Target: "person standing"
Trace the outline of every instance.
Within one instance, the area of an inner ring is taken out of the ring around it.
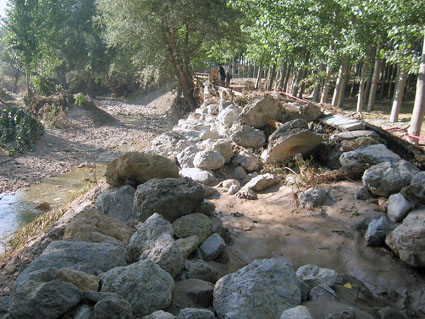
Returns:
[[[225,84],[226,74],[225,70],[221,64],[217,65],[219,66],[219,68],[220,82],[221,80],[223,84],[224,82]]]
[[[230,82],[232,78],[233,73],[232,70],[232,64],[229,64],[226,69],[226,87],[230,87]]]

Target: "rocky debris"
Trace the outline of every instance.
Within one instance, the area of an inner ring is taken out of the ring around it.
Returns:
[[[219,134],[215,131],[210,129],[211,128],[206,128],[202,130],[201,130],[199,134],[199,139],[202,141],[210,139],[215,140],[219,138]]]
[[[323,116],[321,109],[316,104],[308,102],[307,104],[298,102],[291,102],[283,104],[282,110],[280,116],[282,122],[285,122],[297,119],[302,119],[308,122],[315,121]]]
[[[363,130],[365,127],[365,123],[361,121],[350,118],[347,117],[339,114],[335,114],[337,115],[332,115],[325,118],[321,119],[322,122],[333,127],[340,129],[344,131],[352,131]]]
[[[321,137],[315,134],[308,128],[308,123],[304,120],[298,119],[286,123],[274,132],[269,138],[268,148],[262,156],[263,160],[268,163],[278,163],[284,160],[292,157],[297,154],[308,155],[317,147],[322,143]]]
[[[124,245],[127,245],[134,231],[135,230],[123,224],[114,218],[109,217],[102,214],[93,209],[88,209],[75,216],[66,226],[63,239],[68,240],[73,239],[94,242],[113,242]]]
[[[300,305],[286,310],[283,312],[279,319],[313,319],[310,312],[308,308]]]
[[[373,198],[374,196],[369,190],[367,186],[362,186],[357,189],[355,194],[355,198],[359,200],[367,200]]]
[[[215,151],[221,154],[224,158],[225,159],[225,163],[229,163],[231,160],[234,154],[232,147],[232,144],[230,139],[220,139],[220,140],[209,143],[205,145],[206,150],[210,150]]]
[[[203,259],[207,261],[215,260],[220,254],[224,252],[226,245],[223,239],[218,233],[214,233],[209,237],[203,243],[200,247],[201,254]]]
[[[33,280],[29,280],[21,284],[16,286],[11,298],[10,317],[14,319],[55,319],[59,317],[75,306],[80,302],[82,295],[81,291],[77,287],[70,283],[55,279],[46,282]]]
[[[204,199],[205,191],[199,184],[188,178],[182,178],[178,179],[170,178],[165,179],[152,179],[138,187],[136,191],[133,207],[134,213],[140,221],[144,221],[150,216],[155,213],[160,213],[167,221],[172,221],[181,216],[190,214],[201,204]]]
[[[397,162],[401,160],[400,156],[395,153],[391,151],[383,144],[377,144],[368,146],[361,147],[349,152],[342,153],[339,159],[342,166],[351,166],[360,163],[367,163],[373,165],[378,164],[384,162]]]
[[[100,212],[107,216],[116,218],[117,219],[124,223],[131,219],[135,219],[133,212],[133,205],[135,190],[134,188],[128,185],[124,185],[117,188],[113,188],[106,191],[99,195],[96,201],[96,209]]]
[[[320,284],[320,285],[314,287],[310,290],[309,295],[309,300],[313,300],[312,301],[320,298],[324,296],[327,296],[333,299],[336,299],[336,293],[333,289],[328,286],[324,284]]]
[[[75,311],[74,319],[93,319],[95,315],[94,314],[94,309],[91,307],[85,304],[80,304]]]
[[[212,306],[214,285],[210,282],[204,281],[197,279],[187,279],[189,280],[177,281],[173,293],[173,304],[177,304],[179,308],[187,308],[191,307],[198,308],[207,308]]]
[[[230,128],[235,122],[239,116],[240,112],[240,109],[234,105],[229,105],[219,113],[217,118],[220,123],[226,128]]]
[[[170,234],[165,233],[153,240],[147,240],[144,244],[141,250],[140,260],[148,259],[159,265],[163,269],[169,273],[173,278],[180,274],[184,264],[184,259],[181,254],[179,249],[175,241]]]
[[[384,215],[377,219],[373,219],[369,224],[364,238],[367,246],[378,246],[384,243],[387,234],[391,231],[393,227],[391,221]]]
[[[123,319],[133,319],[132,305],[128,301],[116,294],[110,294],[109,298],[104,298],[100,300],[95,304],[94,309],[94,319],[114,319],[118,318]]]
[[[373,194],[381,196],[387,196],[399,192],[403,186],[409,185],[413,177],[419,171],[417,167],[404,160],[401,160],[397,162],[383,162],[372,166],[364,172],[362,179],[364,185],[366,185]]]
[[[177,319],[214,319],[216,318],[213,312],[210,311],[205,309],[189,308],[185,308],[180,311],[178,317],[177,315]]]
[[[425,171],[421,171],[421,172],[416,173],[413,177],[409,185],[404,188],[403,191],[403,195],[410,200],[414,201],[413,202],[421,204],[425,204]]]
[[[399,222],[405,217],[412,207],[412,204],[400,193],[396,193],[398,194],[394,194],[389,197],[388,202],[387,213],[388,217],[391,221],[396,223]]]
[[[219,275],[216,269],[203,260],[199,259],[192,260],[186,260],[184,265],[184,269],[178,279],[184,280],[189,279],[197,279],[207,281],[214,283],[218,280]]]
[[[166,157],[171,158],[175,157],[178,153],[190,145],[190,144],[184,136],[174,131],[168,131],[154,138],[151,142],[150,151],[159,155],[165,156]]]
[[[200,206],[197,210],[200,213],[204,214],[208,216],[212,216],[215,210],[215,204],[208,200],[204,200]]]
[[[68,268],[62,268],[56,271],[56,278],[65,282],[71,283],[77,287],[83,292],[90,290],[94,291],[98,291],[100,279],[96,276],[88,274],[87,273]]]
[[[298,197],[298,200],[302,207],[310,209],[314,207],[318,207],[330,202],[334,202],[335,201],[330,194],[326,191],[317,186],[314,186],[303,192],[302,191]]]
[[[180,252],[180,253],[184,259],[188,258],[199,246],[200,242],[199,238],[197,235],[194,235],[176,240],[176,244]]]
[[[232,131],[231,138],[236,144],[245,148],[258,148],[262,146],[266,142],[266,138],[264,132],[260,130],[247,125],[241,125],[237,124],[232,127]]]
[[[312,264],[308,264],[298,268],[296,274],[298,279],[303,281],[311,287],[309,288],[313,288],[316,286],[323,285],[331,287],[338,283],[341,284],[343,280],[342,276],[334,270],[326,268],[322,268]]]
[[[221,185],[222,186],[224,190],[226,190],[228,194],[233,195],[237,193],[240,190],[241,186],[239,181],[234,179],[227,179],[229,180],[224,180]]]
[[[241,199],[254,200],[258,199],[257,193],[251,189],[249,188],[241,188],[235,195],[236,197]]]
[[[198,168],[183,168],[180,172],[181,177],[186,177],[190,178],[196,182],[206,185],[216,185],[217,183],[217,179],[213,172],[209,170],[206,170]]]
[[[299,305],[301,301],[301,294],[295,273],[292,269],[283,259],[274,258],[272,259],[256,260],[234,273],[222,277],[216,284],[214,290],[214,308],[219,318],[242,318],[249,319],[266,318],[275,319],[279,318],[283,311],[293,307]]]
[[[280,108],[279,104],[274,98],[267,96],[263,97],[252,100],[248,105],[246,105],[243,109],[240,115],[240,122],[249,126],[259,129],[263,129],[266,125],[265,118],[276,120],[279,114]]]
[[[181,168],[194,168],[193,159],[194,161],[195,156],[200,150],[198,147],[194,146],[189,146],[177,154],[176,158],[178,163]]]
[[[210,219],[205,214],[197,213],[192,214],[183,216],[175,220],[172,225],[173,225],[174,232],[177,237],[182,238],[188,237],[194,235],[198,237],[201,243],[205,241],[212,233],[212,223]]]
[[[333,142],[337,142],[340,145],[339,150],[342,152],[347,152],[352,151],[359,148],[375,144],[379,144],[379,136],[376,132],[369,130],[357,130],[359,131],[343,132],[337,133],[332,135],[329,140]]]
[[[143,260],[136,263],[123,267],[116,267],[101,275],[102,285],[101,292],[111,292],[116,293],[131,303],[134,316],[143,316],[148,315],[155,311],[165,309],[171,304],[172,292],[175,286],[174,281],[170,274],[154,263],[150,260]]]
[[[404,219],[401,225],[397,226],[394,230],[387,235],[385,242],[399,258],[411,266],[420,267],[425,267],[425,212],[424,208],[419,210],[411,211]]]
[[[135,187],[153,178],[159,179],[168,178],[179,178],[179,168],[175,162],[165,157],[155,154],[135,152],[128,152],[111,162],[107,167],[105,175],[107,182],[114,187],[118,187],[124,185],[129,185]]]
[[[159,310],[147,316],[145,316],[141,319],[175,319],[177,318],[173,315],[167,312],[161,311],[163,310]]]
[[[249,150],[244,149],[239,152],[239,153],[235,154],[232,160],[232,164],[235,166],[240,166],[249,172],[255,171],[261,168],[261,161],[259,156],[249,149]]]
[[[353,319],[357,318],[355,311],[355,309],[351,308],[346,308],[348,309],[344,309],[341,311],[336,313],[330,314],[329,314],[324,318],[327,319]]]
[[[208,151],[202,151],[197,153],[194,158],[193,162],[195,167],[201,169],[209,170],[213,170],[217,169],[221,167],[225,164],[225,160],[223,156],[219,153],[215,151],[210,150]]]

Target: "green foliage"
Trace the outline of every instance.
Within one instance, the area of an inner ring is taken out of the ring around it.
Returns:
[[[83,107],[86,102],[86,100],[83,93],[79,92],[81,93],[78,93],[75,97],[75,104],[79,107]]]
[[[0,147],[5,148],[7,143],[11,143],[11,146],[8,152],[8,155],[13,155],[17,153],[22,153],[28,150],[33,151],[34,147],[33,141],[42,135],[44,131],[42,124],[37,120],[31,117],[31,116],[27,111],[13,107],[8,107],[0,111]]]
[[[44,74],[45,75],[37,75],[32,78],[32,83],[36,91],[37,92],[42,95],[47,96],[53,94],[56,90],[56,86],[54,80],[50,77]]]

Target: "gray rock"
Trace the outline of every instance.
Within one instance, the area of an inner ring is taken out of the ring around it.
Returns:
[[[125,185],[117,188],[110,189],[98,196],[96,203],[96,209],[106,215],[112,217],[116,218],[124,223],[131,219],[134,219],[135,217],[133,213],[133,205],[135,190],[134,188],[128,185]]]
[[[245,124],[258,129],[262,129],[266,126],[265,119],[266,118],[273,120],[276,120],[279,113],[280,109],[278,102],[273,98],[269,96],[264,97],[256,98],[244,107],[240,115],[240,120],[242,124]]]
[[[190,308],[185,308],[180,311],[178,315],[177,319],[214,319],[215,317],[214,313],[212,311],[204,309]]]
[[[195,146],[189,146],[183,150],[179,153],[178,153],[176,157],[180,167],[185,168],[194,168],[193,159],[194,161],[195,156],[200,150]]]
[[[211,128],[206,128],[202,130],[201,130],[199,134],[199,139],[202,141],[210,139],[215,140],[219,138],[219,134],[214,130],[211,130]]]
[[[403,195],[405,195],[408,199],[421,204],[425,204],[425,172],[421,170],[421,172],[416,173],[413,177],[409,185],[403,191]]]
[[[367,246],[378,246],[384,243],[386,236],[392,229],[392,225],[387,216],[384,215],[377,219],[373,219],[369,224],[364,238]]]
[[[131,304],[119,296],[115,294],[114,298],[106,298],[101,300],[96,303],[94,307],[94,311],[95,319],[114,319],[118,318],[123,319],[132,319],[133,317]]]
[[[178,153],[190,145],[187,141],[186,137],[176,132],[172,131],[168,131],[154,138],[151,143],[150,150],[155,153],[166,157],[171,158],[175,157]]]
[[[308,264],[298,268],[296,274],[298,279],[302,280],[312,288],[319,285],[325,285],[331,287],[338,283],[342,283],[342,278],[340,274],[334,270],[326,268],[322,268],[312,264]]]
[[[284,160],[292,157],[299,153],[304,156],[312,153],[316,147],[318,147],[322,143],[321,137],[315,134],[308,128],[308,123],[304,120],[298,119],[286,123],[272,134],[269,138],[269,142],[267,150],[263,159],[268,163],[278,163]]]
[[[179,218],[174,221],[172,225],[173,225],[174,232],[177,237],[182,238],[188,237],[193,235],[197,235],[200,241],[200,242],[204,242],[212,233],[212,224],[209,218],[205,214],[197,213],[193,213],[195,214],[186,215]]]
[[[302,300],[303,301],[307,301],[309,297],[309,293],[311,289],[311,288],[307,283],[302,280],[299,279],[299,287],[301,292]]]
[[[309,293],[309,300],[315,300],[323,296],[329,296],[333,299],[336,299],[336,293],[333,289],[326,285],[322,284],[312,288]]]
[[[165,312],[161,310],[157,311],[155,311],[155,312],[147,316],[145,316],[141,319],[173,319],[177,318],[173,315],[167,312]]]
[[[155,213],[149,217],[139,228],[133,235],[130,240],[129,247],[131,250],[133,256],[140,256],[143,248],[146,241],[156,239],[165,233],[174,236],[174,231],[172,225],[160,215]]]
[[[409,318],[405,315],[399,312],[394,310],[390,307],[383,307],[385,308],[381,308],[377,313],[380,319],[406,319]]]
[[[260,175],[250,180],[244,187],[247,188],[251,189],[255,191],[261,191],[266,189],[278,183],[279,183],[280,179],[279,177],[269,173],[261,175]]]
[[[230,162],[232,158],[234,153],[232,147],[231,141],[227,139],[221,139],[212,143],[208,144],[206,147],[207,150],[210,150],[215,151],[219,153],[224,157],[225,161],[225,163],[229,163]]]
[[[165,157],[155,154],[135,152],[129,152],[112,161],[108,166],[105,173],[106,181],[111,185],[116,187],[124,185],[130,185],[135,187],[153,178],[163,179],[164,178],[177,178],[179,175],[179,168],[175,162]]]
[[[40,281],[42,277],[47,278],[43,281],[53,280],[57,270],[63,268],[69,268],[85,272],[91,274],[96,274],[100,272],[104,272],[116,267],[126,265],[128,259],[127,250],[122,246],[115,243],[109,242],[96,243],[80,241],[54,241],[45,249],[43,253],[28,266],[19,276],[15,282],[15,289],[19,289],[19,286],[30,279]]]
[[[362,186],[357,189],[355,194],[355,198],[359,200],[367,200],[373,198],[373,194],[371,193],[367,187],[368,186]]]
[[[208,216],[211,216],[215,210],[215,204],[208,200],[204,200],[201,205],[198,209],[198,212],[204,214]]]
[[[6,319],[5,316],[8,315],[9,310],[11,302],[11,300],[10,296],[0,296],[0,318],[5,319]]]
[[[345,131],[351,131],[364,130],[364,123],[361,121],[346,117],[346,116],[341,115],[337,114],[338,115],[333,115],[325,118],[321,120],[323,122],[333,127],[338,128]]]
[[[201,185],[188,178],[171,179],[153,179],[139,186],[136,191],[133,207],[134,213],[142,223],[150,216],[156,212],[163,216],[167,221],[172,221],[181,216],[191,214],[202,202],[204,198],[205,192]]]
[[[301,293],[298,284],[298,280],[293,269],[282,259],[275,258],[271,259],[256,260],[235,273],[224,276],[216,283],[214,290],[214,309],[220,318],[236,318],[253,319],[264,318],[275,319],[279,318],[283,311],[293,307],[299,305],[301,301]]]
[[[323,116],[323,114],[319,106],[315,104],[310,102],[306,104],[298,102],[290,102],[292,103],[287,103],[283,105],[282,115],[281,113],[282,122],[285,122],[297,119],[303,119],[309,122],[314,121],[318,119]]]
[[[397,193],[390,196],[388,200],[387,214],[389,219],[393,222],[399,222],[405,217],[412,207],[412,204],[408,201],[406,199],[401,193]]]
[[[245,148],[257,148],[262,146],[266,142],[266,138],[264,132],[247,125],[241,125],[240,127],[236,126],[231,136],[234,143]]]
[[[184,269],[180,277],[181,280],[190,279],[198,279],[215,283],[218,279],[219,275],[216,269],[211,266],[203,260],[199,259],[199,260],[193,259],[195,260],[186,260],[185,262]]]
[[[401,160],[400,156],[393,152],[387,149],[387,147],[383,144],[376,144],[358,148],[353,151],[343,153],[340,157],[340,162],[342,166],[349,166],[361,163],[368,163],[372,165],[378,164],[384,162],[397,162]]]
[[[92,307],[88,306],[89,305],[81,304],[75,313],[73,319],[95,319],[94,315],[94,311]]]
[[[122,297],[115,293],[107,292],[89,291],[84,292],[83,301],[90,304],[93,303],[95,304],[100,301],[106,299],[113,299],[122,298]]]
[[[16,319],[55,319],[57,318],[72,308],[80,302],[82,295],[81,291],[73,285],[59,280],[53,280],[46,282],[42,282],[31,280],[29,280],[24,283],[16,287],[12,295],[11,301],[10,314],[11,318]]]
[[[209,170],[213,170],[221,168],[225,163],[225,158],[219,153],[215,151],[208,150],[206,151],[202,151],[197,153],[194,158],[193,163],[196,168]]]
[[[206,240],[203,243],[200,247],[200,249],[203,259],[207,261],[215,260],[225,249],[226,245],[223,239],[218,233],[214,233]]]
[[[145,242],[140,256],[140,260],[149,259],[156,263],[163,269],[169,273],[173,278],[180,274],[184,264],[184,259],[175,241],[170,234],[165,233],[160,236],[154,240],[149,240]]]
[[[236,180],[242,180],[247,176],[247,172],[245,170],[242,166],[238,166],[234,168],[234,170],[233,175]]]
[[[392,232],[387,235],[385,242],[401,260],[412,266],[419,267],[424,267],[425,265],[425,242],[425,209],[421,209],[419,210],[411,211],[405,218],[402,224],[395,228]]]
[[[199,238],[197,235],[193,235],[185,238],[183,238],[176,240],[176,244],[183,258],[184,259],[188,258],[198,247],[200,242]]]
[[[326,315],[325,319],[355,319],[356,317],[355,309],[351,308],[347,308],[337,313],[331,314]]]
[[[189,280],[177,281],[173,293],[173,303],[179,306],[179,308],[188,308],[192,307],[201,308],[205,307],[206,308],[212,306],[214,285],[210,282],[204,281],[197,279],[187,279]]]
[[[298,200],[302,207],[307,208],[319,207],[320,206],[325,204],[330,201],[334,201],[330,194],[326,191],[317,186],[315,186],[299,194]]]
[[[283,312],[279,319],[313,319],[310,312],[308,308],[300,305],[286,310]]]
[[[234,124],[240,113],[240,109],[233,105],[229,105],[229,106],[222,110],[219,114],[217,118],[219,122],[225,126],[227,128],[229,128]]]
[[[413,177],[419,170],[412,164],[404,160],[401,160],[397,162],[384,162],[371,167],[364,172],[362,179],[364,185],[366,185],[373,194],[386,197],[392,194],[399,192],[403,186],[408,185],[411,181]]]
[[[181,177],[186,177],[190,178],[196,182],[206,185],[213,185],[217,184],[217,179],[212,171],[198,168],[183,168],[180,172]]]
[[[103,283],[101,292],[111,292],[116,293],[130,302],[135,316],[144,316],[150,314],[155,311],[167,308],[170,304],[174,287],[174,281],[170,274],[165,271],[159,266],[155,264],[150,260],[143,260],[125,267],[117,267],[103,274],[101,278]]]
[[[251,150],[247,150],[243,149],[239,153],[235,154],[232,160],[232,164],[235,166],[240,166],[246,170],[250,172],[258,170],[261,166],[261,162],[260,157]]]

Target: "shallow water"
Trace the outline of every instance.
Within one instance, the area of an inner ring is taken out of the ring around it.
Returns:
[[[106,169],[106,164],[101,163],[97,163],[95,168],[74,168],[69,172],[65,174],[47,179],[41,183],[20,190],[14,193],[4,193],[0,194],[0,253],[3,253],[5,249],[5,242],[10,235],[16,230],[26,225],[45,212],[35,208],[38,204],[45,202],[49,203],[51,209],[57,208],[62,206],[71,200],[86,186],[91,183],[95,183],[101,179]]]

